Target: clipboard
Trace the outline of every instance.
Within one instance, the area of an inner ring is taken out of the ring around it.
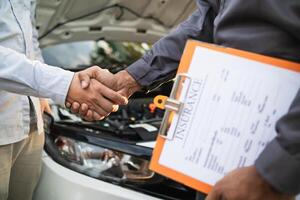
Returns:
[[[189,176],[181,172],[165,166],[160,164],[159,160],[163,150],[166,140],[172,140],[173,135],[168,135],[168,130],[170,126],[175,115],[179,115],[185,102],[181,102],[177,99],[182,91],[182,82],[191,79],[187,75],[194,53],[197,47],[203,47],[207,49],[215,51],[240,57],[274,66],[283,69],[289,70],[295,72],[300,72],[300,64],[280,59],[257,54],[235,49],[225,47],[221,47],[216,45],[205,43],[193,40],[188,40],[182,57],[180,63],[175,81],[170,97],[158,96],[153,100],[157,107],[161,108],[165,108],[166,110],[159,132],[154,150],[150,164],[150,169],[156,172],[172,179],[197,190],[207,194],[211,191],[213,185],[207,183],[197,179],[192,176]]]

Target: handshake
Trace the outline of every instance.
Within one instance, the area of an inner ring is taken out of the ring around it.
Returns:
[[[85,120],[90,121],[100,120],[107,116],[112,112],[118,111],[118,105],[126,105],[128,102],[128,98],[136,91],[140,90],[140,86],[132,77],[127,71],[123,70],[114,75],[107,70],[101,68],[97,66],[93,66],[85,70],[75,73],[70,85],[68,93],[66,99],[66,106],[71,109],[72,112],[77,113]]]

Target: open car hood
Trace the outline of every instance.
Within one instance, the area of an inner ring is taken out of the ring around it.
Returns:
[[[196,7],[194,0],[83,0],[39,0],[37,6],[37,21],[36,25],[39,31],[40,38],[40,44],[42,47],[54,44],[74,41],[93,40],[103,39],[108,40],[122,41],[143,42],[153,43],[171,30],[176,25],[185,19],[191,14]]]

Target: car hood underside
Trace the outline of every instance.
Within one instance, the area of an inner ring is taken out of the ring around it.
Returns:
[[[196,7],[194,0],[104,0],[39,0],[37,6],[37,21],[36,26],[39,31],[40,38],[40,43],[42,47],[54,44],[75,41],[104,39],[107,40],[122,41],[145,42],[152,43],[156,41],[172,29],[172,28],[190,15]]]

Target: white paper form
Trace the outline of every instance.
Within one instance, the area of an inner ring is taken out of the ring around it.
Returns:
[[[174,136],[172,140],[166,140],[159,160],[159,164],[193,177],[212,186],[227,173],[235,168],[252,165],[262,150],[275,136],[275,122],[286,113],[300,86],[300,73],[288,70],[240,57],[212,50],[202,47],[197,47],[194,53],[188,73],[191,80],[188,85],[186,82],[180,100],[185,103],[180,114],[175,116],[168,133]]]

